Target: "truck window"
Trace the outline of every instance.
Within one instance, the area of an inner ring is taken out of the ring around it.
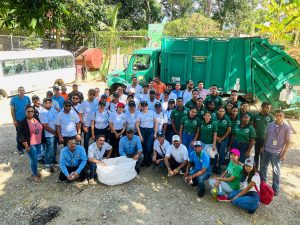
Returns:
[[[133,64],[133,70],[138,71],[140,71],[149,69],[150,65],[150,55],[135,55],[134,61]]]

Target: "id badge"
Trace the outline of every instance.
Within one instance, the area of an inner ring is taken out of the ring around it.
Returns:
[[[274,145],[272,146],[277,146],[277,140],[274,139],[272,143]]]

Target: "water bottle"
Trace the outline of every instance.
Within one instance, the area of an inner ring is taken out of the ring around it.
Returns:
[[[217,201],[218,189],[217,188],[213,188],[211,191],[213,200],[216,201]]]

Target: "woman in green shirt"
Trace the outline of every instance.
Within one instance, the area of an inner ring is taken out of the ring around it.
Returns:
[[[180,127],[180,139],[182,140],[182,144],[186,146],[188,150],[189,155],[193,150],[193,146],[195,141],[197,140],[199,136],[199,132],[200,120],[196,117],[197,113],[197,112],[196,108],[191,108],[188,116],[184,116],[182,119]]]
[[[197,109],[197,118],[201,121],[203,121],[203,116],[205,111],[203,101],[204,101],[202,97],[198,97],[197,100],[196,111]]]
[[[227,147],[228,143],[228,137],[231,132],[231,123],[230,119],[226,116],[225,115],[225,108],[221,105],[218,111],[217,122],[218,127],[217,138],[217,144],[216,146],[218,151],[219,157],[215,156],[214,162],[213,173],[220,174],[221,174],[222,170],[222,166],[224,162],[225,158],[225,151]]]
[[[213,151],[216,151],[217,132],[218,130],[217,123],[213,121],[212,121],[210,112],[206,111],[204,114],[204,119],[201,124],[200,129],[200,139],[203,145],[203,152],[204,150],[207,154],[208,148],[212,148]]]
[[[207,113],[208,111],[211,115],[211,119],[212,121],[216,121],[217,119],[217,115],[218,111],[216,110],[215,103],[214,101],[210,101],[209,103],[208,101]]]

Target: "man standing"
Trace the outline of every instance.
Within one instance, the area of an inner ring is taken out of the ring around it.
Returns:
[[[81,137],[81,128],[80,121],[79,117],[76,112],[72,111],[71,110],[71,102],[69,101],[65,101],[64,103],[64,107],[63,111],[59,113],[56,117],[55,126],[56,124],[56,131],[58,136],[59,142],[64,144],[64,146],[66,146],[68,142],[69,139],[76,139],[76,141],[80,141]]]
[[[136,96],[138,97],[141,92],[143,91],[142,88],[138,83],[137,77],[133,76],[132,79],[132,84],[127,85],[126,90],[127,93],[129,93],[129,91],[131,88],[135,89]]]
[[[199,96],[199,94],[197,90],[195,88],[192,92],[192,96],[191,100],[188,101],[185,105],[185,107],[190,109],[191,110],[192,108],[196,108],[197,106],[197,100]]]
[[[205,180],[206,180],[211,176],[212,172],[210,166],[210,158],[207,154],[206,152],[202,151],[202,143],[199,141],[195,141],[194,144],[194,151],[191,152],[188,163],[187,168],[187,169],[184,176],[187,183],[191,183],[191,181],[194,185],[198,185],[198,195],[199,197],[203,197],[205,190]]]
[[[156,94],[155,90],[153,89],[149,91],[149,97],[147,101],[149,107],[149,111],[150,110],[154,111],[155,109],[155,104],[160,101],[155,98]]]
[[[97,178],[96,170],[97,166],[97,162],[98,163],[102,165],[107,165],[102,161],[100,160],[105,159],[111,158],[110,157],[112,153],[112,146],[106,142],[105,141],[105,137],[104,135],[100,135],[96,137],[96,141],[89,146],[88,151],[88,160],[90,164],[90,168],[91,174],[89,174],[89,184],[95,184],[95,183],[94,179]]]
[[[130,127],[129,126],[126,130],[126,136],[124,136],[120,139],[119,146],[119,152],[120,156],[125,156],[132,159],[137,160],[135,168],[137,173],[139,173],[141,164],[142,163],[144,159],[144,155],[142,153],[143,151],[141,142],[140,138],[136,135],[134,135],[134,128]]]
[[[40,102],[40,98],[36,95],[33,95],[32,98],[32,105],[34,109],[34,117],[37,118],[39,117],[39,113],[41,112],[43,108]]]
[[[183,98],[178,96],[176,104],[177,105],[175,109],[171,112],[171,122],[174,134],[175,134],[179,135],[180,127],[182,118],[185,116],[187,116],[189,112],[189,109],[184,107],[183,104]]]
[[[198,84],[198,90],[199,96],[203,98],[204,100],[206,97],[209,93],[210,92],[206,89],[204,89],[204,83],[203,81],[199,81]]]
[[[178,97],[182,97],[182,93],[181,86],[179,82],[177,82],[175,86],[175,88],[172,92],[177,96],[175,100],[174,98],[175,101]]]
[[[271,104],[267,102],[263,102],[261,106],[261,111],[258,113],[254,115],[254,126],[256,133],[257,136],[255,142],[255,155],[254,159],[256,168],[258,169],[259,165],[260,155],[261,147],[262,149],[265,139],[266,133],[266,129],[269,124],[274,121],[274,118],[272,114],[270,114],[271,106]]]
[[[51,98],[52,100],[52,106],[55,110],[56,109],[57,112],[61,112],[60,111],[59,105],[57,101],[53,100],[53,92],[51,91],[47,91],[46,94],[46,98]]]
[[[187,164],[188,156],[188,152],[186,147],[182,144],[180,144],[180,138],[178,135],[174,135],[172,138],[172,144],[168,149],[165,156],[164,161],[166,166],[168,170],[168,176],[172,176],[177,174],[178,173],[182,173],[182,170],[186,171],[185,170]]]
[[[59,87],[58,86],[54,86],[53,89],[54,97],[53,95],[52,100],[56,100],[54,101],[58,102],[60,109],[61,110],[62,110],[64,101],[65,101],[64,97],[61,96],[59,91],[60,91]]]
[[[39,116],[40,121],[42,124],[45,131],[46,144],[45,147],[45,168],[47,172],[53,172],[53,166],[56,162],[57,141],[55,125],[55,121],[57,113],[57,112],[52,106],[52,99],[50,98],[44,98],[43,103],[44,107]]]
[[[229,102],[234,106],[232,107],[240,108],[241,103],[238,99],[238,92],[236,90],[232,90],[231,93],[230,99]]]
[[[185,104],[186,103],[192,98],[192,92],[194,85],[193,81],[192,80],[188,80],[190,81],[187,81],[187,89],[182,92],[183,103]]]
[[[82,92],[78,91],[78,86],[75,82],[72,86],[72,93],[71,91],[68,95],[68,99],[71,100],[74,93],[77,93],[78,94],[80,99],[80,103],[83,102],[84,98]]]
[[[87,158],[86,153],[83,147],[79,145],[76,145],[76,141],[75,138],[70,138],[68,141],[67,146],[62,149],[60,155],[60,165],[61,171],[59,176],[59,180],[62,181],[68,180],[66,181],[71,182],[79,178],[79,179],[82,183],[86,178],[86,171],[85,166],[86,168]]]
[[[139,97],[139,102],[144,101],[148,101],[149,97],[149,95],[148,88],[149,88],[148,84],[144,84],[142,88],[142,92],[139,94],[138,99]]]
[[[166,85],[162,82],[161,81],[159,78],[160,77],[154,77],[153,79],[154,83],[153,88],[155,89],[156,93],[156,99],[159,100],[161,95],[166,89]]]
[[[221,97],[219,96],[218,91],[217,85],[213,84],[215,85],[212,85],[210,89],[211,93],[208,95],[207,96],[204,101],[204,105],[207,107],[208,107],[208,103],[212,101],[215,103],[215,109],[217,109],[217,111],[222,104],[223,106],[223,101]]]
[[[12,98],[11,99],[10,103],[11,109],[11,115],[13,122],[14,125],[16,129],[16,134],[17,150],[20,155],[22,155],[24,154],[23,150],[23,146],[20,141],[20,133],[19,128],[18,126],[25,117],[25,108],[31,104],[30,98],[27,96],[25,96],[25,91],[24,87],[20,86],[19,88],[18,86],[18,95]]]
[[[262,149],[262,156],[260,165],[260,169],[262,177],[266,182],[267,178],[267,173],[268,167],[271,161],[273,173],[273,182],[272,186],[275,195],[278,195],[280,186],[280,166],[281,162],[285,159],[285,156],[289,148],[291,140],[291,129],[288,124],[283,121],[284,117],[284,112],[281,110],[275,110],[275,121],[270,123],[267,128],[266,131],[265,143]]]
[[[84,134],[84,147],[87,153],[88,151],[89,142],[91,138],[91,122],[93,119],[95,115],[96,109],[97,111],[98,103],[96,107],[95,104],[94,100],[95,96],[95,90],[93,89],[89,89],[88,94],[88,98],[86,101],[82,102],[79,108],[78,113],[79,111],[79,116]]]
[[[124,90],[122,86],[120,86],[117,88],[117,92],[119,96],[119,101],[124,104],[126,104],[127,100],[127,96],[128,95],[124,94]]]

